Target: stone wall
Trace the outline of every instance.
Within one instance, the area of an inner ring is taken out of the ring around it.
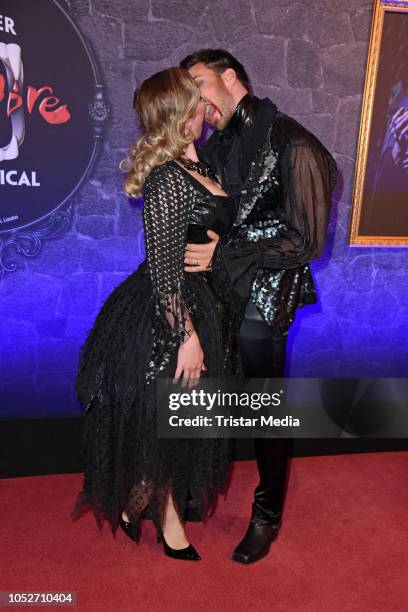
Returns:
[[[140,205],[128,201],[122,190],[123,176],[117,166],[138,134],[131,105],[134,88],[150,74],[180,61],[186,54],[203,46],[228,48],[248,69],[256,95],[269,97],[285,112],[292,115],[317,135],[336,158],[341,174],[336,191],[325,254],[312,264],[320,299],[318,304],[300,310],[290,333],[287,374],[293,377],[345,376],[406,376],[408,362],[407,249],[349,247],[347,243],[356,151],[373,1],[352,0],[337,2],[318,0],[311,2],[267,0],[212,0],[201,3],[191,0],[71,0],[72,15],[93,49],[105,83],[112,112],[100,160],[92,176],[76,197],[72,228],[63,238],[45,243],[38,257],[21,262],[22,268],[0,282],[7,293],[0,304],[2,373],[7,377],[5,393],[16,404],[44,414],[51,409],[64,413],[77,409],[73,384],[79,348],[104,299],[117,284],[135,269],[144,256]]]

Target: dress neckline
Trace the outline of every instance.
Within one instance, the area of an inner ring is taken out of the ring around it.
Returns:
[[[214,197],[227,198],[231,197],[229,195],[217,194],[212,193],[208,188],[199,181],[184,168],[174,160],[170,160],[166,162],[176,167],[189,177],[189,179],[206,195],[210,195]]]

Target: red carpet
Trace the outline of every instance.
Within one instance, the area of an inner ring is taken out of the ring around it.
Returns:
[[[82,474],[30,477],[1,480],[1,557],[0,590],[33,591],[77,591],[77,609],[108,611],[162,610],[177,611],[225,611],[229,610],[286,611],[406,611],[408,607],[408,453],[396,452],[292,459],[283,528],[268,557],[250,566],[242,566],[229,560],[232,549],[245,531],[250,509],[252,490],[256,483],[255,462],[235,463],[231,485],[226,499],[220,498],[216,514],[206,524],[188,524],[188,534],[204,560],[196,563],[178,561],[166,558],[156,540],[152,522],[144,522],[141,543],[133,544],[119,529],[115,540],[107,525],[99,532],[92,514],[88,513],[76,522],[71,521],[69,514],[75,496],[81,486]],[[47,609],[70,609],[52,606]]]

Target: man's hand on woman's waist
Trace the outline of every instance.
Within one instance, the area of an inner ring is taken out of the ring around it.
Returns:
[[[208,243],[202,244],[187,243],[185,253],[185,257],[184,261],[185,265],[184,270],[187,272],[211,271],[211,264],[214,252],[220,236],[211,230],[207,230],[207,235],[212,241]]]

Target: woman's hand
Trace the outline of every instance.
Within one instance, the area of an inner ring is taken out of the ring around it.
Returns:
[[[178,351],[178,355],[177,366],[174,378],[173,383],[177,382],[183,373],[181,387],[192,387],[199,380],[202,370],[207,370],[207,369],[204,363],[204,354],[197,333],[194,331],[188,340],[180,345]]]

